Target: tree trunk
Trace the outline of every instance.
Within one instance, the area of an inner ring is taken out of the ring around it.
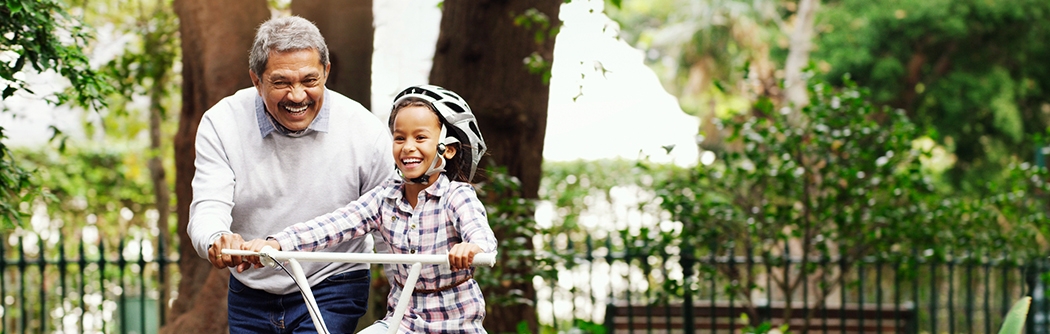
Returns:
[[[457,92],[467,100],[478,119],[479,125],[488,145],[488,158],[483,160],[482,165],[505,166],[509,174],[517,177],[521,181],[523,198],[536,199],[539,186],[549,95],[549,88],[542,74],[532,74],[522,61],[535,55],[543,58],[548,75],[553,58],[554,36],[559,20],[560,0],[486,0],[482,1],[444,1],[444,9],[429,82]],[[495,333],[515,332],[519,323],[527,323],[531,332],[537,332],[535,309],[530,305],[490,305],[485,323],[488,330]],[[487,288],[485,297],[504,295],[516,290],[523,292],[525,298],[534,299],[535,291],[530,280],[526,279],[498,289]],[[517,235],[505,235],[497,230],[499,240],[513,240]],[[516,18],[523,18],[532,24],[515,24]],[[522,266],[520,274],[530,277],[527,266]]]
[[[345,95],[370,109],[371,91],[371,73],[374,29],[373,20],[373,5],[371,0],[309,0],[307,1],[292,1],[291,6],[292,14],[300,16],[315,23],[325,38],[329,50],[332,67],[326,86],[331,89]]]
[[[176,187],[181,280],[179,286],[179,294],[170,311],[171,322],[162,328],[161,333],[214,333],[227,331],[226,296],[229,271],[213,269],[207,261],[200,259],[191,245],[187,232],[189,205],[192,199],[191,183],[194,173],[194,144],[197,127],[204,112],[222,98],[242,88],[251,86],[247,59],[256,28],[271,15],[265,0],[174,0],[174,8],[179,18],[183,65],[182,107],[179,128],[174,140],[176,171]]]
[[[820,2],[816,0],[799,0],[793,31],[790,36],[790,44],[785,66],[785,94],[786,102],[798,109],[808,104],[808,97],[805,80],[802,76],[802,69],[807,66],[812,46],[811,42],[813,35],[814,17]],[[797,116],[801,112],[797,110],[792,114]]]

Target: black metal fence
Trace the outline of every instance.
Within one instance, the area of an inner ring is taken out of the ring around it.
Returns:
[[[988,333],[997,331],[1012,302],[1025,295],[1034,296],[1026,332],[1034,334],[1050,333],[1050,304],[1046,300],[1046,280],[1050,275],[1050,264],[1045,260],[1019,261],[988,255],[935,256],[916,251],[904,256],[868,257],[852,263],[840,258],[765,254],[757,255],[734,249],[711,249],[706,256],[690,257],[668,248],[657,251],[606,241],[597,245],[588,240],[574,244],[569,236],[548,236],[551,241],[546,253],[573,255],[544,258],[553,276],[537,280],[536,308],[541,322],[560,332],[601,328],[615,332],[660,333],[732,333],[746,326],[790,324],[792,332],[830,333],[861,332],[956,333]],[[4,333],[76,332],[81,333],[154,333],[165,321],[164,314],[178,281],[176,256],[155,238],[130,238],[112,245],[97,240],[78,240],[71,246],[59,236],[49,238],[23,233],[14,235],[4,233],[0,235],[0,318]]]
[[[74,241],[72,248],[60,235],[43,236],[36,233],[0,233],[3,244],[0,250],[0,292],[3,333],[41,333],[52,332],[101,333],[155,333],[164,322],[167,305],[178,280],[177,255],[171,256],[163,243],[156,238],[129,238],[109,246],[102,239]]]
[[[568,236],[550,238],[547,254],[577,254],[569,256],[551,256],[546,259],[557,275],[538,284],[537,310],[541,321],[559,331],[597,327],[613,332],[654,333],[737,333],[746,328],[761,331],[763,323],[776,327],[787,323],[791,332],[826,333],[866,332],[911,333],[997,333],[1005,315],[1015,301],[1026,295],[1033,297],[1026,333],[1050,333],[1050,304],[1046,300],[1045,282],[1050,276],[1050,263],[1045,259],[1018,261],[986,254],[965,254],[957,256],[939,256],[923,251],[914,251],[909,254],[862,258],[852,262],[836,257],[802,257],[779,254],[756,255],[741,249],[708,249],[707,255],[697,257],[676,255],[675,249],[650,249],[645,246],[633,247],[631,242],[592,242],[589,236],[582,242],[572,242]]]

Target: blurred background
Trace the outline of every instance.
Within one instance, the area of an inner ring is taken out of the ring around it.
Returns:
[[[1045,283],[1050,279],[1046,154],[1050,152],[1050,2],[963,0],[509,0],[505,1],[227,0],[10,0],[0,6],[0,83],[4,87],[0,104],[0,288],[3,332],[212,332],[225,330],[225,271],[214,270],[191,250],[185,233],[193,168],[193,138],[202,113],[221,98],[249,85],[246,56],[256,27],[271,16],[300,15],[318,24],[332,52],[333,72],[327,87],[355,99],[386,121],[394,94],[408,85],[432,83],[458,92],[472,105],[490,147],[478,187],[501,245],[498,266],[477,270],[489,306],[486,328],[493,333],[718,332],[990,332],[998,329],[1016,299],[1032,297],[1025,332],[1050,333]],[[369,317],[382,317],[387,284],[376,269]]]

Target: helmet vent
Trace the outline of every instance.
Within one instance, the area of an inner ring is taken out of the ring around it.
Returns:
[[[423,95],[424,94],[436,101],[442,100],[442,97],[436,93],[430,90],[424,89],[422,91]]]
[[[469,121],[469,127],[474,134],[479,138],[481,138],[481,135],[479,130],[477,127],[475,122],[471,121],[470,123]]]
[[[444,101],[444,105],[451,109],[458,114],[461,114],[467,112],[457,104],[455,103],[446,101],[445,103]]]
[[[453,100],[461,101],[461,98],[458,96],[454,94],[446,93],[443,94],[448,98],[455,99]]]

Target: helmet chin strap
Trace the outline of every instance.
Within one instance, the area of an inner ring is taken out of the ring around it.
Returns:
[[[436,155],[435,159],[432,159],[431,163],[426,172],[422,175],[418,177],[409,179],[405,177],[399,169],[397,171],[400,176],[408,183],[413,184],[429,185],[431,175],[445,171],[445,161],[443,154],[446,150],[446,145],[444,142],[447,132],[446,127],[442,124],[439,138],[440,138],[436,151]],[[437,164],[440,159],[440,165]]]

